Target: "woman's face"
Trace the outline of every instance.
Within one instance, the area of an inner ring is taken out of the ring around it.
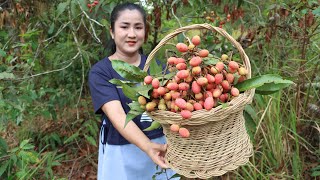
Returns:
[[[139,49],[142,45],[144,43],[145,31],[145,26],[142,15],[141,14],[138,10],[127,10],[129,9],[119,12],[119,15],[114,25],[114,31],[113,33],[111,29],[111,34],[114,39],[116,46],[116,52],[128,55],[132,54],[137,53]]]

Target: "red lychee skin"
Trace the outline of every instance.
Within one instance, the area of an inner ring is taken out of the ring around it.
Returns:
[[[182,43],[177,43],[176,47],[179,52],[187,52],[188,50],[188,46],[186,44]]]
[[[213,90],[212,93],[213,97],[216,98],[220,97],[220,96],[222,93],[220,89],[217,88]]]
[[[234,61],[230,61],[228,65],[230,69],[237,70],[239,67],[238,63]]]
[[[195,75],[199,75],[201,72],[201,67],[200,66],[196,66],[197,67],[193,67],[191,70],[192,74]]]
[[[201,85],[200,87],[196,81],[193,81],[192,84],[192,92],[196,94],[200,93],[201,89]]]
[[[174,98],[174,100],[180,97],[182,95],[178,92],[172,92],[171,94],[173,100]]]
[[[201,92],[199,93],[194,95],[195,97],[195,99],[200,100],[204,99],[203,98],[203,94]]]
[[[189,62],[189,64],[193,67],[199,66],[201,64],[202,60],[199,56],[196,56],[192,58],[191,59]]]
[[[168,83],[166,87],[170,90],[178,90],[179,86],[176,82],[171,82],[169,83]]]
[[[163,87],[159,87],[157,90],[157,93],[161,96],[165,95],[166,91],[167,90]]]
[[[147,84],[151,84],[152,80],[153,80],[152,76],[147,76],[144,78],[144,82]]]
[[[181,70],[177,72],[177,77],[180,79],[184,79],[188,77],[189,75],[189,71],[187,70]]]
[[[211,74],[207,74],[206,77],[208,81],[208,83],[214,83],[215,81],[214,75],[213,77]]]
[[[223,75],[219,73],[220,74],[217,74],[213,77],[215,78],[215,82],[216,84],[220,84],[223,80]]]
[[[222,62],[217,62],[216,66],[215,64],[216,69],[220,72],[224,69],[224,63]]]
[[[158,79],[156,78],[152,80],[152,86],[155,90],[156,89],[160,86],[160,83]]]
[[[193,80],[193,76],[191,75],[189,75],[185,80],[185,82],[189,83]]]
[[[176,58],[175,64],[184,63],[186,63],[185,60],[186,59],[180,58]]]
[[[170,127],[170,130],[173,132],[177,132],[175,133],[179,132],[180,126],[176,124],[172,124]]]
[[[186,101],[185,100],[181,98],[177,98],[175,101],[175,104],[181,109],[185,109],[186,107]]]
[[[219,70],[214,66],[210,68],[210,72],[213,74],[215,74],[219,73]]]
[[[245,76],[240,76],[238,79],[238,83],[242,82],[247,79],[246,78]]]
[[[182,128],[179,129],[179,135],[184,138],[186,138],[190,137],[190,133],[188,129],[182,127]]]
[[[190,112],[194,111],[194,106],[189,102],[187,102],[186,109],[187,110],[191,111]]]
[[[203,77],[199,77],[197,80],[198,85],[203,86],[207,85],[208,83],[208,82],[207,78]]]
[[[183,82],[179,84],[179,90],[186,91],[188,90],[190,86],[189,85],[188,83]]]
[[[184,63],[178,63],[176,66],[177,69],[180,70],[186,70],[187,69],[187,65]]]
[[[207,99],[206,97],[204,104],[204,108],[209,111],[210,110],[212,109],[214,105],[214,101],[213,97],[208,97]]]
[[[193,36],[191,40],[192,44],[194,44],[196,46],[200,45],[201,41],[201,40],[200,36],[196,35],[197,36]]]
[[[221,86],[224,88],[222,89],[229,90],[231,88],[230,84],[227,80],[223,80],[221,84]]]
[[[190,119],[192,115],[192,113],[188,110],[181,110],[180,115],[181,113],[181,116],[185,119]]]
[[[175,64],[177,58],[175,57],[169,57],[167,60],[168,64],[173,65]]]
[[[203,109],[202,105],[199,103],[194,103],[194,105],[193,105],[195,110],[199,110]]]
[[[209,55],[209,51],[206,49],[201,50],[199,52],[199,56],[202,57],[207,57]]]
[[[226,93],[222,94],[221,94],[219,98],[221,102],[227,102],[228,100],[229,95]]]
[[[226,79],[229,83],[233,83],[234,81],[234,75],[230,73],[228,73],[224,76],[226,76]]]
[[[212,92],[208,91],[207,90],[204,94],[205,99],[206,98],[209,97],[213,97],[213,96]]]
[[[232,96],[236,97],[239,96],[239,90],[237,88],[233,87],[232,87],[230,92]]]
[[[207,89],[208,91],[213,89],[217,86],[214,84],[209,83],[206,87],[206,91]]]

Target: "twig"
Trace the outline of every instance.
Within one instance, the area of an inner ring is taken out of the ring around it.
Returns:
[[[308,149],[308,147],[304,144],[300,142],[302,141],[298,141],[299,144],[303,146],[306,150],[312,154],[316,154],[315,153]],[[289,133],[288,132],[288,136],[294,140],[296,139]]]
[[[173,7],[175,0],[171,6],[171,11],[173,15],[178,22],[179,24],[180,29],[182,26],[179,19],[175,14],[173,10]],[[189,44],[192,44],[191,40],[186,36],[184,32],[182,32],[183,36],[188,40]]]
[[[80,55],[79,51],[71,60],[71,62],[66,66],[65,67],[53,70],[44,72],[42,73],[37,74],[26,77],[14,79],[15,80],[22,80],[30,78],[32,78],[42,75],[51,73],[60,71],[65,69],[72,65],[73,61]]]
[[[59,35],[62,30],[68,26],[71,22],[70,20],[69,22],[68,22],[65,24],[61,26],[60,27],[56,34],[49,38],[42,41],[42,42],[46,42],[54,38]]]
[[[256,136],[257,133],[259,129],[261,123],[270,105],[273,98],[270,98],[270,99],[265,110],[264,111],[259,121],[256,131],[254,136]]]
[[[263,18],[261,12],[261,11],[258,5],[254,3],[247,0],[244,0],[244,1],[257,7],[259,14],[261,18],[262,20]]]
[[[95,20],[89,17],[89,15],[85,12],[81,6],[80,2],[78,1],[80,0],[77,1],[80,8],[82,12],[87,18],[88,19],[93,22],[102,27],[103,27],[105,26],[101,24]]]
[[[77,119],[79,119],[79,113],[78,106],[81,98],[82,92],[83,87],[85,79],[84,74],[84,67],[83,58],[80,47],[78,40],[74,31],[72,31],[73,37],[74,35],[74,40],[77,45],[78,53],[80,53],[80,57],[82,66],[82,81],[80,89],[80,91],[77,104],[76,103],[77,115]]]
[[[72,175],[72,174],[76,161],[74,161],[70,172],[68,178],[70,180]]]
[[[90,26],[93,32],[93,34],[92,34],[85,24],[86,23],[82,20],[84,19],[81,19],[81,22],[89,34],[95,39],[96,39],[97,42],[101,44],[101,40],[99,39],[95,33],[94,29],[91,22],[89,22],[90,24]]]

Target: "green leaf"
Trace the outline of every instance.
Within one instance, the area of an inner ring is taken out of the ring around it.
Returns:
[[[312,172],[311,176],[316,177],[320,176],[320,171],[316,171]]]
[[[185,39],[185,38],[182,33],[181,33],[177,35],[177,38],[178,42],[182,42],[183,43]]]
[[[35,146],[31,144],[27,144],[21,148],[24,150],[26,150],[33,149]]]
[[[181,178],[181,175],[180,175],[177,173],[175,174],[169,178],[169,180],[172,179],[179,177]]]
[[[79,136],[79,132],[77,132],[71,136],[64,141],[64,144],[71,142]]]
[[[149,66],[150,75],[157,75],[162,73],[162,66],[157,64],[156,60],[151,60],[150,67]]]
[[[22,157],[20,158],[27,162],[34,163],[36,163],[40,161],[39,158],[38,158],[36,153],[34,152],[20,151],[18,154],[19,157]]]
[[[125,96],[126,96],[132,100],[137,100],[138,96],[137,98],[137,92],[131,87],[125,84],[122,85],[122,90]]]
[[[146,72],[142,70],[138,67],[131,65],[123,61],[119,60],[112,60],[112,66],[116,71],[119,75],[126,79],[130,81],[141,82],[145,81],[144,80],[144,77],[148,75],[147,72]]]
[[[131,110],[127,113],[124,127],[125,128],[128,123],[133,119],[141,114],[142,114],[142,113],[138,111]]]
[[[214,65],[221,60],[217,59],[219,58],[213,57],[207,57],[202,59],[204,64],[207,65]]]
[[[253,120],[257,120],[258,118],[257,114],[251,105],[246,105],[244,111],[248,113],[251,117]]]
[[[144,131],[149,131],[157,129],[161,127],[161,124],[157,121],[153,121],[149,127],[143,130]]]
[[[63,164],[59,163],[61,162],[55,161],[51,163],[51,166],[61,166]]]
[[[130,108],[130,110],[141,113],[142,114],[145,110],[141,108],[141,106],[138,101],[134,101],[128,104],[128,105]]]
[[[84,135],[87,141],[92,145],[96,147],[97,147],[97,145],[95,139],[91,136]]]
[[[77,4],[76,0],[72,0],[70,6],[71,4],[71,9],[70,7],[71,11],[71,14],[73,18],[76,18],[76,16],[78,12],[77,13],[77,8],[78,2]]]
[[[60,3],[58,6],[57,11],[57,17],[59,17],[65,10],[68,4],[68,2],[62,2],[64,3]]]
[[[6,56],[6,52],[4,50],[0,49],[0,57],[5,57]]]
[[[22,149],[27,143],[28,145],[29,139],[25,139],[27,140],[23,140],[20,144],[19,148],[21,148]]]
[[[55,23],[52,23],[49,28],[48,33],[49,35],[53,33],[55,27]]]
[[[8,146],[5,140],[1,137],[0,138],[0,156],[2,154],[6,154],[8,150]]]
[[[263,86],[263,85],[269,83],[282,84],[292,84],[293,82],[289,80],[283,80],[281,76],[274,74],[267,74],[265,75],[257,76],[253,78],[249,79],[246,80],[240,83],[235,85],[239,90],[239,91],[243,91],[251,89],[256,88]]]
[[[15,79],[15,77],[13,73],[3,72],[1,73],[0,74],[0,80],[3,79]]]
[[[312,13],[316,16],[320,16],[320,7],[318,7],[318,8],[312,11]]]
[[[113,79],[109,80],[110,83],[121,86],[124,84],[126,84],[130,86],[132,86],[136,84],[137,83],[135,83],[128,81],[121,80],[117,79]]]
[[[1,178],[3,174],[6,170],[9,165],[10,161],[6,161],[6,163],[2,164],[0,168],[0,176]]]
[[[152,88],[152,85],[143,85],[135,87],[134,86],[134,90],[139,94],[149,99],[150,98],[149,93],[149,92]]]
[[[168,79],[166,80],[172,79],[172,76],[173,78],[176,74],[176,72],[173,72],[169,73],[165,75],[164,74],[164,79]]]
[[[283,89],[291,85],[292,83],[293,82],[289,83],[278,83],[270,82],[272,83],[267,83],[255,89],[258,91],[280,91],[278,90]],[[286,81],[288,81],[287,79]]]

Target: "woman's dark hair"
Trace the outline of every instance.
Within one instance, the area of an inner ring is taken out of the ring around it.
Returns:
[[[129,10],[138,10],[141,14],[143,18],[143,21],[146,28],[146,13],[144,9],[140,6],[136,4],[127,2],[128,3],[123,3],[118,5],[114,7],[113,12],[112,10],[110,18],[111,28],[112,32],[114,32],[114,26],[115,22],[118,18],[120,13],[121,12],[128,9]],[[116,51],[116,45],[113,39],[110,39],[110,41],[107,46],[108,50],[110,50],[109,56],[115,53]],[[143,51],[141,47],[139,50],[142,55]]]

